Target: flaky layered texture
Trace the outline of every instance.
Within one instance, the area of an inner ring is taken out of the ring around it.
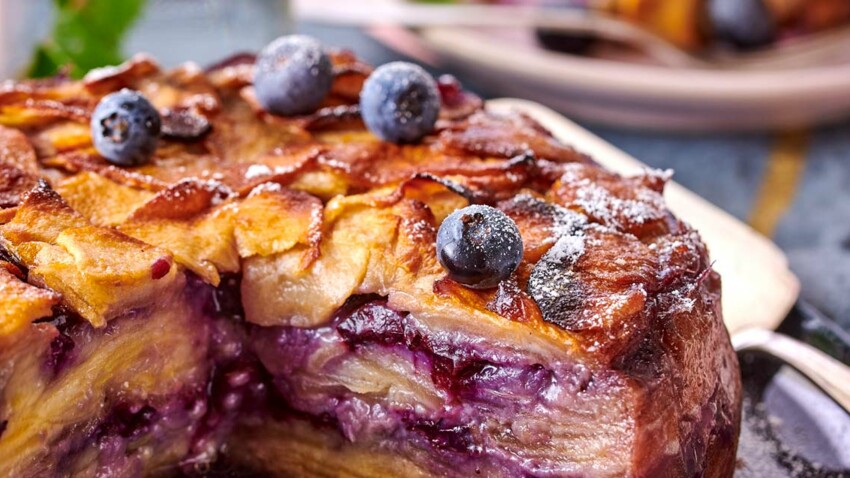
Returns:
[[[0,91],[0,459],[2,476],[152,476],[205,473],[215,463],[284,476],[692,476],[731,477],[738,434],[740,389],[737,363],[720,315],[719,279],[697,234],[669,213],[661,196],[668,175],[649,171],[635,178],[619,178],[558,141],[527,116],[488,113],[477,99],[460,91],[445,91],[438,129],[417,145],[381,143],[363,128],[355,102],[369,69],[345,52],[335,52],[335,83],[325,105],[313,115],[295,118],[271,117],[256,106],[250,85],[252,57],[236,58],[205,71],[189,64],[167,73],[146,57],[91,74],[83,81],[6,83]],[[472,203],[494,204],[517,222],[524,242],[524,260],[515,274],[491,291],[470,290],[448,279],[435,257],[436,228],[450,212]],[[101,96],[126,86],[142,91],[160,111],[166,135],[149,165],[121,169],[104,161],[90,145],[89,114]]]

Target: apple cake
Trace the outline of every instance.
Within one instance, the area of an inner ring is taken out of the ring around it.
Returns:
[[[302,42],[285,42],[257,57],[242,54],[205,69],[191,63],[166,71],[145,55],[74,80],[64,77],[2,83],[0,99],[0,476],[204,476],[213,474],[287,476],[730,477],[734,471],[740,414],[740,371],[720,311],[720,279],[697,232],[668,212],[662,194],[670,173],[657,171],[621,178],[559,141],[527,115],[493,112],[449,76],[435,80],[410,65],[394,65],[380,74],[345,50],[308,49]]]

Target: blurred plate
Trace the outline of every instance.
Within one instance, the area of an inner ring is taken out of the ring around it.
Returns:
[[[679,68],[557,53],[540,48],[531,29],[428,27],[416,31],[425,46],[434,51],[447,68],[456,70],[495,93],[531,99],[585,121],[638,128],[686,131],[725,130],[753,130],[800,127],[836,120],[850,114],[850,63],[832,59],[824,63],[788,69],[747,69],[743,70]]]

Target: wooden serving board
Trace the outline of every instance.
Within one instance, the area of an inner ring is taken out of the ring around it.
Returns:
[[[722,276],[723,311],[726,324],[731,333],[750,327],[775,328],[785,317],[797,299],[799,292],[799,281],[789,269],[786,257],[776,245],[735,218],[675,182],[671,182],[666,186],[665,197],[672,211],[697,229],[708,246],[715,268]],[[486,106],[493,111],[519,110],[536,119],[558,139],[593,157],[597,162],[620,174],[631,175],[639,172],[647,166],[552,110],[539,104],[525,100],[505,98],[488,101]]]

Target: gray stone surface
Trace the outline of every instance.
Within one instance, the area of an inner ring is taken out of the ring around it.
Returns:
[[[775,238],[778,244],[787,251],[792,268],[802,280],[803,297],[850,330],[850,134],[850,123],[822,129],[815,134],[808,152],[805,169],[795,201],[779,225]]]

